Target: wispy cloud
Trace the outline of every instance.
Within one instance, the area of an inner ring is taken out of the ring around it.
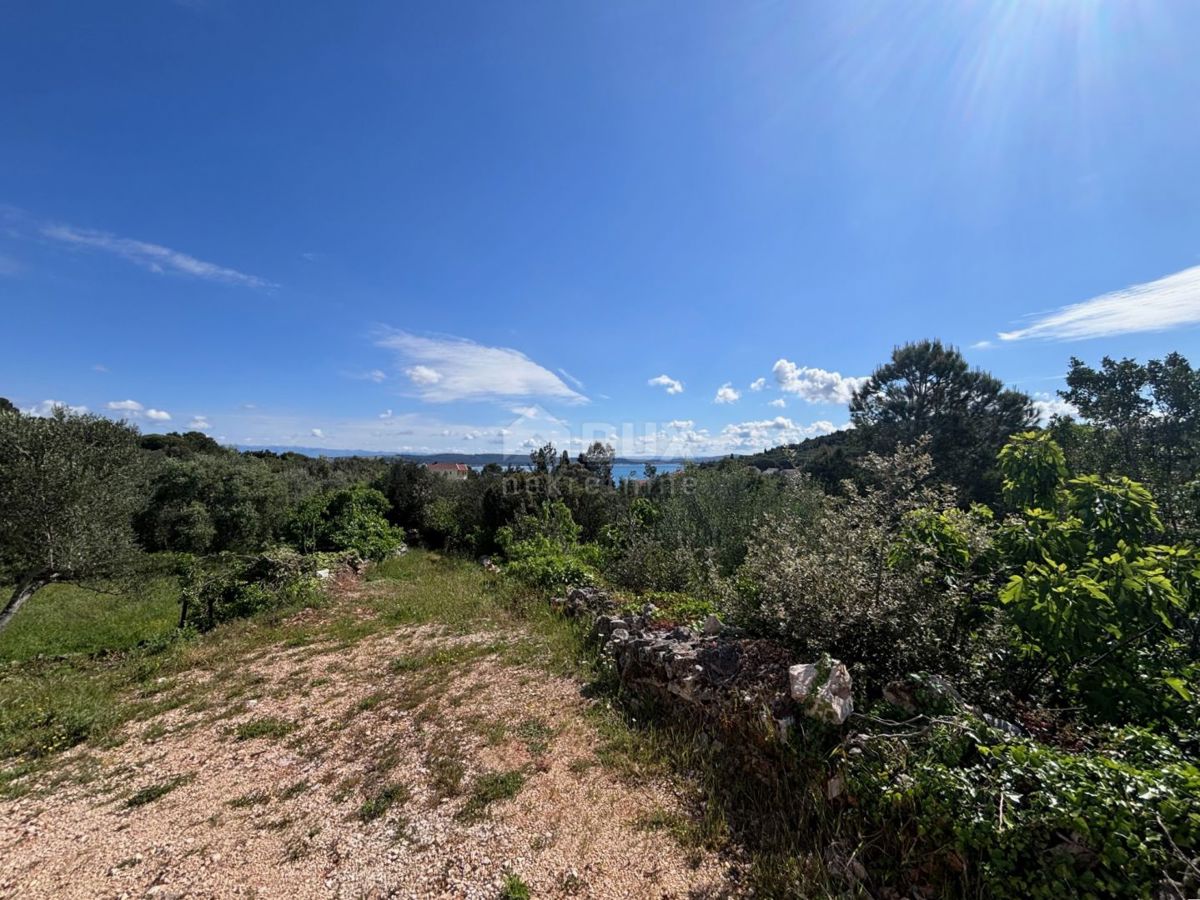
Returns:
[[[720,404],[727,404],[736,402],[741,396],[740,392],[733,388],[731,383],[727,382],[718,389],[714,398],[714,402]]]
[[[799,365],[781,358],[774,365],[772,370],[781,391],[794,394],[811,403],[829,403],[844,404],[849,402],[855,390],[868,379],[864,377],[844,376],[837,372]]]
[[[158,244],[122,237],[106,232],[61,225],[48,225],[41,229],[42,236],[72,246],[99,250],[115,254],[155,273],[172,272],[206,280],[261,289],[271,289],[279,286],[261,277],[244,273],[237,270],[201,260],[187,254]]]
[[[206,431],[211,429],[212,427],[205,415],[195,415],[189,423],[187,427],[191,430],[200,431]]]
[[[397,330],[387,330],[376,341],[378,346],[395,351],[405,366],[404,371],[422,399],[431,402],[533,398],[556,399],[572,403],[586,402],[587,398],[571,388],[558,376],[515,349],[482,345],[467,339],[449,336],[424,337]]]
[[[1032,339],[1069,341],[1139,332],[1160,331],[1200,323],[1200,265],[1159,279],[1109,293],[1036,317],[1025,327],[999,334],[1000,340],[1009,341]]]
[[[585,390],[585,384],[579,379],[563,368],[559,367],[557,372],[579,391]]]
[[[759,377],[749,384],[749,389],[755,392],[762,391],[766,386],[766,379],[763,377]]]
[[[684,386],[682,382],[672,378],[666,374],[662,374],[649,379],[646,384],[649,386],[665,388],[666,393],[670,395],[681,394],[684,390]]]

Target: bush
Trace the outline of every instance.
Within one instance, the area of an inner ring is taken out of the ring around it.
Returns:
[[[383,559],[404,543],[401,531],[389,524],[386,517],[389,507],[388,499],[377,490],[360,485],[353,487],[311,496],[294,507],[285,530],[290,540],[304,552],[321,551],[354,551],[366,559]]]
[[[519,517],[513,525],[498,529],[497,538],[507,559],[506,574],[546,591],[592,582],[596,576],[593,565],[597,558],[596,548],[581,548],[577,542],[580,531],[566,506],[560,501],[546,501],[535,515]]]
[[[1008,898],[1078,896],[1143,897],[1173,881],[1177,889],[1162,896],[1195,896],[1196,870],[1188,861],[1200,852],[1200,820],[1195,803],[1200,793],[1200,771],[1167,742],[1141,730],[1115,731],[1095,753],[1072,753],[1024,740],[1002,741],[981,722],[958,722],[933,727],[925,736],[902,741],[877,734],[862,743],[859,755],[849,758],[847,785],[855,804],[852,814],[862,831],[878,836],[865,850],[864,865],[883,884],[919,878],[925,884],[955,885],[955,894]]]
[[[228,556],[217,556],[200,560],[186,555],[180,557],[178,567],[181,590],[180,624],[210,629],[220,622],[247,616],[266,609],[313,604],[319,600],[320,594],[316,572],[329,558],[325,556],[305,556],[288,549],[280,549],[248,559]]]
[[[869,455],[865,464],[876,482],[862,490],[847,485],[845,497],[827,498],[812,523],[796,517],[771,516],[761,528],[722,605],[731,618],[757,634],[781,640],[809,659],[827,653],[852,665],[873,684],[917,669],[955,670],[960,662],[966,634],[960,624],[970,597],[964,583],[939,580],[929,553],[896,551],[904,535],[920,530],[912,516],[920,509],[945,510],[951,497],[945,490],[928,484],[932,471],[929,457],[918,448],[887,458]],[[962,536],[964,548],[975,539]],[[956,523],[967,529],[971,520]]]

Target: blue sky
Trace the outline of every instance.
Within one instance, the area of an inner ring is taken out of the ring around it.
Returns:
[[[857,3],[266,2],[207,0],[107,3],[18,0],[0,6],[0,299],[7,341],[0,357],[0,393],[33,411],[53,400],[129,418],[145,430],[201,428],[224,442],[386,450],[522,451],[530,440],[614,438],[623,452],[746,452],[844,425],[847,392],[901,341],[936,336],[961,346],[972,362],[1029,391],[1053,395],[1070,356],[1200,354],[1200,5],[1186,0]]]

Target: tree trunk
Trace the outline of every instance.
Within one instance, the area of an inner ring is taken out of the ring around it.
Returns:
[[[51,575],[39,575],[28,578],[19,583],[8,602],[0,612],[0,633],[6,628],[21,606],[40,589],[55,580],[57,576]]]

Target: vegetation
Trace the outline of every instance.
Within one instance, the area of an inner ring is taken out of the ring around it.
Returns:
[[[1063,396],[1080,414],[1035,427],[1031,399],[967,365],[955,349],[927,341],[899,348],[853,396],[853,431],[793,447],[613,485],[611,448],[595,443],[575,459],[546,444],[519,470],[492,465],[454,482],[399,460],[311,460],[291,454],[238,454],[196,434],[139,437],[130,427],[61,411],[43,420],[0,408],[0,578],[15,586],[1,623],[0,654],[17,663],[0,676],[0,755],[13,762],[10,784],[64,747],[116,738],[122,723],[195,698],[171,689],[173,678],[237,641],[304,645],[319,633],[285,612],[322,606],[321,577],[369,559],[368,579],[388,581],[387,600],[365,597],[353,614],[328,612],[319,637],[350,643],[377,629],[434,621],[451,630],[519,621],[532,637],[516,643],[455,646],[380,662],[407,686],[402,700],[377,691],[350,714],[393,702],[415,708],[431,698],[451,668],[490,654],[570,669],[588,654],[579,636],[548,613],[544,597],[581,583],[605,584],[633,609],[652,602],[666,622],[696,624],[714,612],[749,638],[769,639],[793,660],[841,659],[854,673],[856,715],[847,730],[812,725],[789,744],[767,743],[771,774],[753,777],[734,740],[699,741],[604,681],[612,672],[595,667],[614,722],[596,758],[640,771],[669,763],[700,778],[707,789],[702,820],[649,814],[644,824],[707,845],[735,839],[750,849],[754,886],[764,897],[810,893],[818,883],[926,896],[1190,896],[1200,887],[1200,552],[1196,548],[1200,378],[1185,359],[1072,362]],[[473,820],[523,788],[527,769],[469,776],[454,748],[433,744],[424,751],[439,797],[462,797],[461,816]],[[408,799],[405,787],[372,777],[358,818],[372,821]],[[295,740],[296,722],[244,717],[227,731],[232,739]],[[496,727],[537,756],[549,751],[552,729],[532,716]],[[176,785],[164,781],[130,797],[148,803]],[[898,707],[895,686],[908,684],[918,701]],[[231,704],[245,686],[226,669]],[[398,555],[402,538],[431,550]],[[495,556],[488,569],[453,558]]]

